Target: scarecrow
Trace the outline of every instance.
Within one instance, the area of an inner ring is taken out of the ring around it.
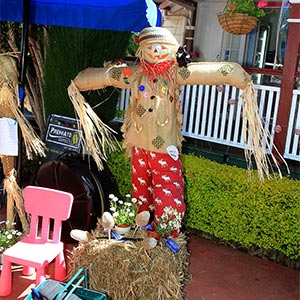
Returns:
[[[15,59],[11,56],[7,54],[0,54],[0,157],[3,167],[3,172],[5,177],[4,182],[4,188],[7,194],[7,219],[11,227],[15,219],[14,212],[16,208],[19,217],[24,231],[27,232],[29,228],[24,209],[22,192],[16,181],[15,159],[18,154],[18,126],[20,127],[26,151],[27,158],[32,159],[32,153],[38,154],[44,157],[44,145],[34,131],[31,125],[21,112],[18,91],[18,73]]]
[[[122,130],[124,139],[123,146],[131,159],[132,177],[132,196],[140,200],[143,204],[139,206],[139,211],[154,210],[154,227],[166,207],[175,208],[182,218],[185,212],[186,206],[184,200],[184,185],[181,160],[181,145],[183,138],[181,134],[182,114],[179,100],[180,86],[197,84],[208,85],[217,85],[226,84],[234,86],[243,90],[241,98],[244,109],[244,137],[251,137],[252,149],[246,150],[246,157],[250,163],[253,154],[256,162],[260,177],[263,181],[264,174],[268,174],[268,166],[265,152],[262,147],[262,141],[266,135],[260,120],[252,82],[250,77],[239,64],[227,62],[205,63],[189,63],[181,56],[184,54],[176,39],[167,29],[159,27],[150,27],[142,30],[138,38],[139,47],[136,54],[140,61],[138,65],[132,67],[124,66],[112,66],[108,68],[89,68],[79,73],[68,89],[71,100],[81,121],[86,123],[90,108],[80,93],[87,90],[102,89],[108,86],[131,89],[131,96]],[[95,139],[94,144],[87,143],[90,153],[97,153],[99,149]],[[93,140],[91,129],[83,128],[85,135],[85,139]],[[179,233],[178,229],[172,232],[173,237],[177,237]]]

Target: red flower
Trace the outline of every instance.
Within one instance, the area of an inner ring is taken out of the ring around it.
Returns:
[[[230,11],[231,10],[235,10],[236,9],[236,5],[232,4],[230,5],[229,6]]]
[[[259,1],[257,5],[259,9],[260,7],[260,9],[267,6],[267,2],[262,0],[260,1]]]

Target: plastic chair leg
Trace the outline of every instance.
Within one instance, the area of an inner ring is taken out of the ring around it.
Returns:
[[[59,281],[63,281],[62,282],[66,280],[66,274],[67,276],[66,268],[66,264],[64,255],[63,250],[55,259],[55,275],[54,273],[55,280]]]
[[[11,270],[12,264],[4,258],[4,262],[3,262],[1,275],[0,280],[0,296],[3,297],[10,295],[12,292],[12,274]]]
[[[35,268],[27,266],[23,266],[22,274],[25,276],[29,276],[33,274],[35,272]]]
[[[37,286],[42,282],[46,280],[45,273],[46,275],[45,267],[39,267],[38,269],[37,267],[36,278],[36,286]]]

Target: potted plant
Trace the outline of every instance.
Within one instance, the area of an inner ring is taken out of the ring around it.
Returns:
[[[22,233],[14,228],[15,223],[11,224],[8,222],[10,221],[0,221],[0,264],[2,264],[2,254],[5,250],[13,245],[21,239]]]
[[[115,226],[115,231],[120,234],[126,233],[126,232],[130,230],[132,224],[134,223],[136,214],[137,214],[137,207],[136,205],[137,201],[135,198],[131,198],[131,195],[127,194],[125,197],[125,200],[119,198],[112,194],[109,195],[110,203],[110,210],[114,219],[116,225]]]
[[[148,234],[148,235],[154,237],[158,239],[162,236],[162,237],[166,237],[170,235],[174,231],[179,231],[179,230],[181,226],[181,219],[182,219],[181,215],[176,209],[171,207],[172,206],[168,206],[164,208],[164,211],[160,218],[156,219],[155,230],[154,228],[154,233],[157,233],[158,235],[153,234],[149,229]]]
[[[264,17],[265,13],[263,9],[268,3],[262,0],[261,0],[256,3],[254,0],[228,0],[228,1],[222,13],[218,14],[218,20],[222,28],[226,31],[233,34],[244,34],[248,33],[253,30],[256,26],[259,18]]]

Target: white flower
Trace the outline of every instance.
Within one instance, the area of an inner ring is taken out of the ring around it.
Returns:
[[[115,221],[116,224],[121,224],[130,223],[130,224],[134,222],[134,218],[136,213],[136,206],[133,205],[134,202],[132,201],[131,196],[130,194],[126,194],[126,195],[123,201],[123,199],[119,199],[116,197],[110,197],[110,209],[113,213],[113,217]],[[136,198],[135,201],[137,201]]]
[[[132,203],[136,203],[137,201],[137,199],[136,198],[132,198]]]
[[[8,221],[0,221],[0,252],[2,252],[6,249],[10,247],[16,243],[20,238],[22,236],[22,232],[13,228],[13,226],[16,224]]]
[[[114,194],[109,194],[108,198],[109,196],[109,199],[113,199],[115,197]]]
[[[158,218],[156,218],[157,222],[157,226],[158,230],[162,232],[164,234],[168,234],[170,233],[174,230],[179,230],[181,226],[181,220],[183,215],[176,210],[176,209],[169,206],[164,208],[164,211],[162,215]]]
[[[172,209],[169,205],[168,207],[165,207],[164,210],[165,213],[168,214],[172,213]]]

